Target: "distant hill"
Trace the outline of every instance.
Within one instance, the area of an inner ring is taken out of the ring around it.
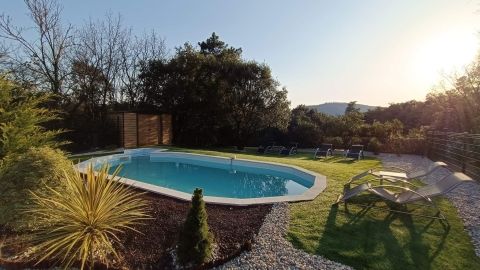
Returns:
[[[315,110],[315,111],[331,115],[339,116],[337,115],[343,115],[348,104],[349,103],[341,102],[332,102],[330,103],[325,103],[317,105],[307,105],[307,107]],[[356,107],[360,109],[361,112],[365,112],[371,109],[374,109],[379,106],[373,106],[361,104],[356,104]]]

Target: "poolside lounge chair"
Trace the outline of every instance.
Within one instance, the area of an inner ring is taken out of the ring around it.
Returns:
[[[333,154],[333,145],[331,144],[327,144],[323,143],[325,144],[321,144],[321,146],[315,150],[314,157],[314,158],[321,157],[325,157],[332,156]]]
[[[409,204],[422,201],[432,206],[437,210],[437,214],[434,216],[420,215],[426,217],[440,219],[445,219],[432,200],[431,198],[446,194],[466,182],[475,181],[463,173],[453,173],[444,177],[435,183],[421,187],[413,189],[396,185],[375,185],[369,182],[363,183],[352,188],[350,188],[350,184],[355,180],[365,176],[366,172],[357,176],[345,185],[343,194],[340,195],[335,203],[336,204],[343,202],[346,204],[347,200],[364,192],[369,192],[378,196],[385,200],[398,204]],[[388,211],[414,215],[410,212],[388,209]]]
[[[297,151],[298,143],[291,143],[290,147],[289,148],[285,148],[280,151],[280,154],[285,155],[292,155],[297,153]]]
[[[263,144],[258,147],[257,152],[257,153],[262,154],[266,153],[267,152],[273,147],[275,147],[275,143],[273,140],[269,145],[265,147]]]
[[[269,146],[266,148],[264,153],[269,154],[279,154],[286,148],[283,146],[279,146],[271,145],[273,146]]]
[[[385,179],[391,182],[396,182],[400,180],[407,180],[407,181],[418,178],[426,176],[432,173],[436,170],[440,168],[446,168],[447,164],[443,162],[438,161],[431,164],[426,168],[415,170],[407,170],[397,167],[391,166],[383,167],[382,170],[378,170],[372,169],[370,173],[375,176],[381,179]]]
[[[359,160],[364,158],[364,154],[363,151],[364,147],[363,145],[352,145],[349,150],[348,149],[345,155],[346,158],[351,158]]]

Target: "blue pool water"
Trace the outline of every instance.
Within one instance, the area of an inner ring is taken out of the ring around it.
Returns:
[[[202,188],[205,196],[211,196],[235,198],[254,198],[301,194],[312,186],[312,182],[301,177],[301,176],[278,171],[248,166],[227,165],[211,162],[179,158],[157,158],[150,160],[149,156],[140,156],[138,157],[132,157],[131,162],[123,163],[120,176],[139,181],[188,193],[192,193],[195,188]],[[119,165],[110,168],[111,174]]]

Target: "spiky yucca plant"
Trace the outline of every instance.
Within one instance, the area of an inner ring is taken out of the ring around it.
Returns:
[[[38,263],[47,259],[59,260],[66,269],[76,261],[80,261],[82,270],[88,264],[89,268],[93,267],[95,261],[111,255],[119,257],[113,246],[113,242],[119,240],[118,234],[128,230],[136,230],[131,226],[139,223],[148,217],[146,213],[146,202],[140,198],[141,194],[133,191],[119,181],[118,175],[120,168],[117,168],[110,179],[108,173],[109,167],[105,165],[96,173],[90,163],[84,176],[77,172],[73,173],[65,173],[65,180],[66,190],[61,192],[50,188],[53,195],[49,197],[43,196],[32,192],[34,207],[27,211],[35,217],[40,225],[33,235],[34,248],[38,255]]]

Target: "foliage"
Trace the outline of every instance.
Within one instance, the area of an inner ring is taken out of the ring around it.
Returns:
[[[365,115],[358,110],[355,106],[355,102],[350,102],[346,109],[345,115],[337,116],[331,116],[316,112],[303,105],[300,105],[293,109],[288,129],[288,135],[290,140],[300,142],[303,147],[317,147],[321,143],[331,143],[338,148],[349,147],[353,144],[362,144],[367,145],[371,144],[372,151],[379,151],[385,149],[379,147],[384,144],[399,142],[394,138],[416,138],[420,139],[424,137],[424,133],[423,129],[416,129],[405,133],[404,125],[400,120],[395,119],[382,122],[375,120],[371,123],[365,122]],[[390,151],[397,150],[401,151],[401,147],[391,147]],[[414,150],[417,152],[423,152],[419,150]]]
[[[0,165],[0,198],[0,224],[6,225],[15,230],[22,230],[35,226],[34,221],[23,215],[21,210],[32,206],[32,200],[29,191],[33,191],[43,196],[48,197],[52,194],[49,189],[45,188],[46,185],[53,187],[57,190],[64,188],[63,171],[73,174],[73,168],[70,162],[61,151],[52,149],[48,147],[41,147],[37,148],[30,148],[24,153],[16,155],[10,155],[5,158]]]
[[[43,107],[46,103],[50,101],[52,96],[48,94],[40,93],[34,93],[30,90],[15,84],[14,82],[10,81],[3,77],[0,77],[0,159],[9,154],[15,154],[22,153],[33,147],[47,146],[56,147],[62,144],[54,140],[63,130],[47,130],[43,125],[53,120],[58,119],[58,115],[55,111],[49,110]]]
[[[71,173],[64,170],[64,178],[66,189],[62,191],[57,191],[51,187],[47,187],[52,193],[51,197],[38,193],[32,192],[34,206],[26,212],[36,218],[39,225],[33,237],[33,243],[38,256],[39,262],[48,259],[57,259],[67,268],[73,263],[80,260],[82,270],[88,264],[91,269],[95,261],[100,260],[106,261],[108,256],[112,255],[118,257],[113,245],[119,238],[119,234],[127,230],[136,230],[132,227],[148,217],[145,211],[146,203],[141,197],[142,194],[133,191],[118,180],[119,167],[112,175],[111,179],[108,174],[109,168],[105,165],[96,172],[90,163],[84,177],[78,172]]]
[[[407,154],[426,155],[426,147],[427,145],[424,137],[399,137],[397,138],[392,138],[388,140],[380,147],[380,151],[386,153]]]
[[[334,148],[342,148],[344,144],[343,139],[340,137],[326,137],[324,141],[324,143],[328,143],[332,144]]]
[[[371,137],[373,138],[370,138],[367,148],[368,150],[373,152],[375,154],[379,154],[380,150],[382,146],[382,143],[375,137]]]
[[[444,83],[427,96],[425,101],[412,101],[391,104],[384,108],[379,107],[364,113],[359,112],[354,101],[349,103],[343,115],[336,117],[309,112],[307,108],[298,107],[290,111],[286,91],[273,76],[267,64],[243,59],[242,49],[229,46],[214,33],[196,46],[187,43],[177,48],[173,55],[167,57],[164,41],[154,33],[141,37],[133,36],[131,29],[123,25],[120,16],[106,15],[104,20],[86,22],[84,26],[76,27],[62,22],[61,5],[55,0],[26,1],[26,7],[32,20],[32,27],[22,27],[14,24],[10,17],[4,14],[0,15],[0,34],[18,48],[7,48],[0,53],[2,59],[0,69],[30,85],[36,85],[43,91],[56,94],[48,106],[61,110],[64,114],[61,126],[72,131],[63,135],[65,139],[73,141],[74,150],[79,150],[118,143],[118,133],[108,120],[108,112],[115,110],[132,110],[140,112],[173,114],[174,143],[195,146],[214,146],[235,145],[241,148],[246,145],[279,138],[298,142],[304,147],[315,147],[327,137],[341,137],[346,148],[353,143],[352,137],[375,137],[384,143],[393,137],[410,137],[407,130],[426,128],[459,132],[480,132],[480,120],[478,109],[480,102],[480,55],[460,74],[452,76],[451,83]],[[2,127],[7,137],[22,129],[13,124]],[[13,139],[5,139],[12,149],[26,143]],[[262,136],[273,130],[284,132],[280,135],[275,131],[275,138],[266,138]],[[40,134],[50,137],[55,135],[44,131]]]
[[[410,101],[402,103],[395,103],[386,108],[378,108],[366,113],[366,120],[369,124],[376,120],[382,122],[391,121],[396,118],[401,121],[407,129],[421,128],[427,126],[431,129],[455,132],[463,132],[480,133],[480,119],[478,111],[480,104],[480,54],[475,60],[467,67],[463,73],[453,75],[450,79],[448,83],[443,82],[433,91],[427,95],[425,102],[417,101]]]
[[[241,49],[228,46],[214,33],[205,41],[199,43],[199,49],[187,43],[183,47],[177,48],[176,54],[168,61],[159,60],[155,61],[150,61],[139,77],[142,92],[148,102],[143,108],[148,108],[152,110],[164,110],[172,113],[174,118],[174,141],[178,144],[202,146],[219,145],[232,145],[243,146],[255,139],[255,136],[265,128],[287,128],[289,116],[289,103],[287,99],[287,90],[279,89],[279,83],[274,79],[268,66],[254,61],[246,61],[241,58]]]
[[[427,107],[424,102],[412,100],[402,103],[393,103],[386,107],[377,107],[376,109],[367,111],[365,114],[365,119],[367,123],[372,123],[376,121],[383,123],[397,119],[403,123],[406,129],[411,129],[417,127],[428,125],[431,123],[431,119],[426,112],[427,111]]]
[[[193,263],[195,265],[199,265],[206,262],[211,259],[213,247],[212,246],[213,237],[209,230],[207,220],[207,213],[205,207],[205,203],[203,200],[202,189],[196,188],[192,198],[192,205],[187,216],[185,223],[180,235],[177,251],[179,261],[183,264]]]

